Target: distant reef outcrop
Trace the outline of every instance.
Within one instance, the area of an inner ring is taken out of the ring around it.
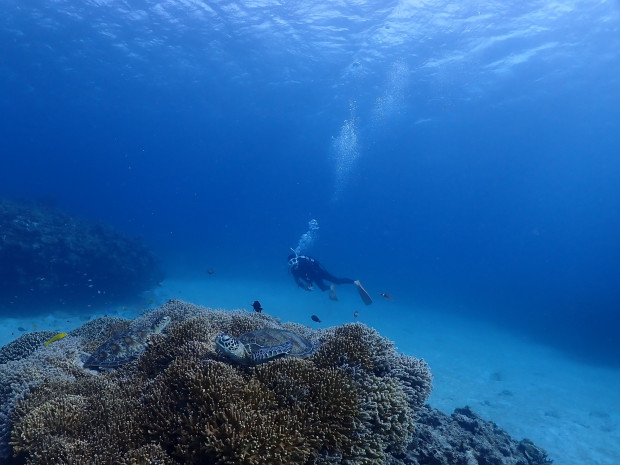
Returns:
[[[56,307],[64,305],[73,306],[118,303],[123,299],[136,296],[140,292],[154,287],[162,278],[162,272],[154,255],[140,240],[127,237],[110,226],[74,217],[54,207],[38,204],[0,199],[0,312],[42,305]]]
[[[311,465],[541,465],[549,463],[545,452],[528,440],[516,441],[494,424],[483,420],[468,408],[458,409],[450,417],[424,404],[431,392],[432,373],[424,360],[397,353],[393,343],[373,329],[358,323],[317,330],[295,323],[283,323],[265,313],[213,310],[174,299],[132,321],[109,317],[92,320],[47,345],[42,342],[51,334],[28,333],[0,350],[0,463],[25,465],[100,465],[109,464],[134,465]],[[288,330],[310,340],[319,350],[305,358],[281,358],[253,366],[238,365],[217,351],[214,342],[221,331],[236,337],[255,331],[266,332],[272,329]],[[112,370],[98,372],[84,368],[83,361],[102,344],[111,350],[161,319],[170,321],[161,334],[152,333],[143,353]]]

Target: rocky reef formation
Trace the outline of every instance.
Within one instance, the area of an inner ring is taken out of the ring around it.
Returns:
[[[427,405],[418,411],[415,435],[408,447],[406,454],[399,462],[403,465],[538,465],[553,463],[547,457],[546,452],[527,439],[516,441],[494,423],[482,419],[468,407],[457,409],[449,416]]]
[[[18,203],[7,200],[0,200],[0,261],[3,265],[0,269],[0,298],[5,312],[43,303],[47,305],[73,305],[113,303],[153,287],[163,278],[155,257],[143,243],[136,239],[128,238],[109,226],[73,217],[57,209],[37,204]]]
[[[534,446],[521,454],[518,445],[511,448],[499,442],[467,440],[465,431],[453,436],[454,442],[441,435],[451,435],[446,419],[432,420],[424,404],[432,390],[429,366],[422,360],[397,353],[391,342],[363,324],[350,324],[318,331],[293,323],[282,324],[263,313],[211,310],[174,300],[140,318],[143,325],[167,315],[172,319],[162,334],[153,334],[145,352],[138,358],[114,370],[98,372],[83,368],[81,360],[112,335],[121,333],[130,326],[127,320],[102,318],[90,322],[54,343],[32,350],[32,337],[24,341],[20,359],[20,340],[14,342],[5,363],[0,365],[0,459],[3,463],[38,464],[206,464],[252,465],[265,464],[367,464],[470,463],[543,464],[544,453]],[[296,332],[321,345],[316,353],[304,359],[287,357],[251,367],[236,365],[215,352],[214,339],[220,331],[236,336],[262,328],[280,328]],[[519,454],[522,461],[506,462],[484,461],[496,447],[499,453]],[[465,457],[468,461],[429,461],[443,450],[446,457]],[[476,437],[482,429],[468,431],[465,420],[455,419],[456,424]],[[470,422],[485,423],[472,414]]]

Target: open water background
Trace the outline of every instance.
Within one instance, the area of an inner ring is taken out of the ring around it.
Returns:
[[[620,188],[620,4],[616,1],[575,0],[506,2],[394,1],[84,1],[0,0],[0,196],[44,200],[75,214],[114,225],[127,234],[141,236],[163,260],[168,277],[199,275],[211,267],[221,276],[280,280],[286,273],[286,256],[314,217],[319,223],[318,235],[308,250],[335,274],[359,278],[372,293],[388,292],[402,302],[497,324],[590,363],[618,364],[620,349]]]

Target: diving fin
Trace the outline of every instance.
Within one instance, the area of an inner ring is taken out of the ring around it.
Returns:
[[[337,293],[336,293],[334,284],[331,284],[330,287],[329,298],[332,300],[337,301],[338,299]]]
[[[361,298],[366,305],[370,305],[373,302],[371,297],[369,294],[364,288],[359,280],[355,280],[354,283],[357,286],[358,292]]]

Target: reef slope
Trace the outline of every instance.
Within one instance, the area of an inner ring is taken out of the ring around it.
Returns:
[[[108,318],[93,320],[46,347],[39,337],[23,337],[0,350],[0,453],[2,463],[49,464],[225,464],[234,465],[285,464],[420,464],[424,463],[534,465],[549,463],[544,452],[528,441],[515,442],[504,432],[465,409],[448,417],[424,405],[430,394],[432,375],[425,361],[396,352],[393,343],[365,325],[353,323],[318,331],[296,323],[282,323],[263,313],[213,310],[173,300],[133,321]],[[216,353],[214,339],[220,331],[236,336],[261,328],[280,328],[296,332],[321,345],[317,352],[308,358],[283,358],[253,367],[237,366]],[[82,360],[102,343],[136,325],[143,326],[165,315],[172,320],[162,334],[153,334],[143,355],[117,369],[99,372],[83,368]]]

